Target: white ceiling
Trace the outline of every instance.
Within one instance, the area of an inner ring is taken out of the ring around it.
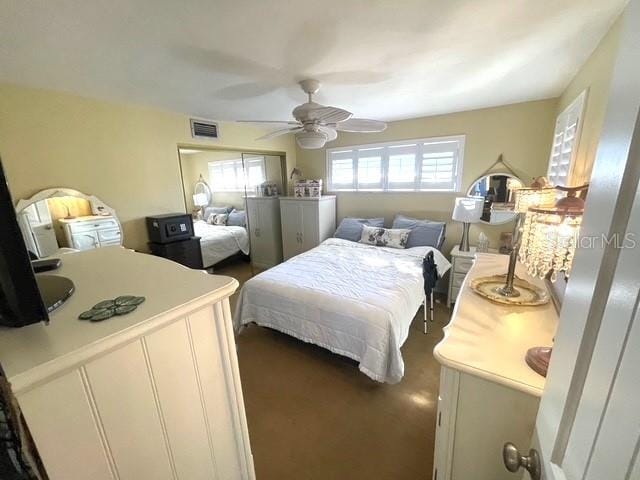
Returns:
[[[331,0],[316,1],[270,0],[75,0],[37,2],[0,0],[0,80],[106,99],[146,104],[211,119],[289,119],[292,108],[306,99],[295,83],[303,77],[316,77],[324,83],[318,101],[349,109],[359,117],[394,120],[558,96],[624,7],[625,0]]]

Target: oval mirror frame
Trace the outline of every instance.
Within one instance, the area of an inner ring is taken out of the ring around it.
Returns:
[[[477,196],[477,192],[475,192],[475,188],[478,183],[493,176],[504,177],[517,180],[522,186],[525,183],[517,176],[509,172],[499,171],[492,172],[485,173],[473,181],[467,190],[467,196]],[[516,217],[516,213],[512,210],[504,210],[500,212],[500,219],[495,221],[488,220],[484,219],[485,215],[483,212],[483,218],[480,219],[480,223],[488,225],[502,225],[513,221]],[[495,202],[500,203],[508,204],[510,195],[508,188],[505,193],[506,197],[504,202]]]
[[[15,212],[19,215],[22,210],[37,202],[57,197],[64,197],[69,196],[81,198],[86,200],[91,204],[93,214],[97,211],[108,213],[116,222],[120,231],[120,245],[123,245],[124,239],[124,234],[122,225],[114,209],[105,203],[99,198],[93,195],[89,195],[77,190],[63,187],[56,187],[39,191],[31,197],[27,199],[19,199],[15,207]]]
[[[210,206],[212,199],[212,192],[210,187],[201,174],[198,180],[194,186],[194,194],[203,193],[207,196],[207,201]]]

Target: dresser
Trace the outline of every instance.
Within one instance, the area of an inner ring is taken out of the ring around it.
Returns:
[[[433,480],[511,480],[518,478],[504,468],[502,457],[502,448],[505,442],[513,442],[517,445],[530,445],[539,402],[546,380],[529,368],[525,361],[526,351],[531,347],[552,345],[558,321],[557,313],[551,302],[543,306],[531,307],[510,306],[493,303],[474,293],[469,286],[471,279],[506,272],[509,257],[505,255],[479,253],[459,288],[459,295],[443,340],[434,348],[434,356],[441,365],[433,475]],[[524,267],[518,263],[516,275],[544,288],[542,281],[528,276]]]
[[[279,201],[279,197],[246,197],[246,207],[248,214],[248,227],[250,235],[251,249],[251,260],[253,265],[260,268],[269,268],[277,264],[282,262],[281,218]]]
[[[68,247],[80,250],[84,250],[113,245],[120,245],[122,242],[122,236],[119,223],[113,216],[100,216],[92,215],[67,219],[59,219],[60,224],[62,225],[66,241]]]
[[[336,196],[323,196],[315,198],[281,197],[280,207],[282,222],[282,234],[283,254],[285,260],[315,247],[335,233],[336,225]]]
[[[228,299],[239,285],[235,279],[188,269],[160,258],[114,246],[62,255],[62,267],[54,273],[73,279],[77,290],[66,303],[50,315],[50,325],[36,324],[18,329],[0,329],[0,363],[35,443],[48,478],[52,480],[158,480],[255,479]],[[134,312],[95,323],[77,320],[78,314],[102,300],[126,294],[146,296],[146,300]]]

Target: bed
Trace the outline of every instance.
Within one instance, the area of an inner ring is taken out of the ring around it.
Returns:
[[[410,325],[425,297],[422,270],[422,260],[429,251],[433,251],[435,263],[441,276],[450,268],[450,262],[434,247],[417,247],[401,249],[374,246],[331,237],[318,246],[252,278],[242,287],[234,317],[234,326],[238,332],[247,324],[253,323],[274,329],[357,361],[361,372],[378,382],[397,383],[403,378],[404,365],[400,349],[408,336]]]
[[[194,232],[196,236],[200,237],[200,243],[202,252],[203,266],[207,268],[239,252],[248,255],[250,251],[249,238],[246,228],[240,226],[212,225],[202,220],[194,221]]]

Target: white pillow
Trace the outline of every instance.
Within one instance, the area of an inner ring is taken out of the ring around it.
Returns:
[[[364,225],[363,228],[360,243],[368,244],[378,246],[382,246],[402,249],[406,248],[411,230],[409,229],[388,229]]]
[[[212,225],[226,225],[228,216],[228,214],[211,214],[207,220],[208,223]]]

